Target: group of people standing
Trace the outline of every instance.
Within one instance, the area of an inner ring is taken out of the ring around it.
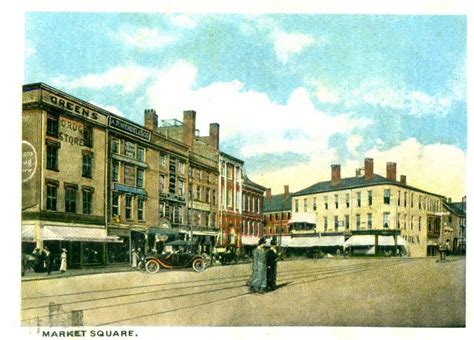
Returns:
[[[22,254],[22,271],[21,273],[23,277],[26,271],[32,270],[35,272],[45,272],[49,275],[51,274],[53,263],[52,255],[49,249],[45,246],[42,250],[36,247],[30,257],[26,254]],[[60,272],[62,273],[66,272],[67,268],[67,250],[63,247],[60,257]]]
[[[269,250],[265,249],[266,242],[265,238],[261,238],[253,252],[253,260],[252,273],[247,283],[251,292],[259,293],[263,293],[268,291],[272,291],[276,289],[277,265],[278,256],[277,251],[276,242],[275,238],[271,240]]]

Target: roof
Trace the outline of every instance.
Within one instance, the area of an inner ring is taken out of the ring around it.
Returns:
[[[462,202],[450,203],[444,202],[444,205],[445,207],[456,215],[461,217],[465,217],[465,213],[463,204]]]
[[[292,196],[300,196],[319,193],[337,191],[349,189],[359,188],[384,184],[389,185],[394,185],[405,188],[441,197],[443,196],[425,191],[412,186],[407,185],[402,183],[395,180],[390,180],[378,174],[374,174],[373,178],[367,181],[364,176],[356,177],[342,178],[339,184],[333,186],[330,181],[319,182],[308,187],[304,189],[292,194]]]
[[[243,185],[244,187],[251,188],[255,190],[260,191],[263,193],[266,189],[267,188],[254,182],[250,180],[246,174],[244,174],[243,177],[244,178]]]
[[[268,199],[266,197],[263,201],[263,211],[264,213],[268,212],[283,211],[288,211],[292,209],[291,195],[289,194],[286,195],[282,193],[283,194],[273,195]]]

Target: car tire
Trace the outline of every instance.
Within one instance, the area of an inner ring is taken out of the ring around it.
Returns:
[[[193,260],[192,264],[193,270],[197,272],[201,272],[206,268],[205,264],[204,259],[200,258],[197,258]]]
[[[148,260],[145,265],[146,271],[149,273],[153,274],[158,272],[160,268],[158,261],[154,260]]]

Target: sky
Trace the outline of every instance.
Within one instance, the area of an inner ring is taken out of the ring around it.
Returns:
[[[460,201],[466,193],[465,184],[467,149],[466,64],[467,21],[464,15],[374,15],[163,13],[26,12],[25,17],[25,54],[24,83],[42,82],[143,125],[143,110],[154,107],[160,119],[182,119],[183,110],[196,110],[197,126],[203,136],[209,134],[209,123],[220,123],[220,148],[244,161],[247,174],[252,180],[279,194],[286,183],[293,193],[317,182],[330,180],[330,164],[340,164],[342,177],[352,177],[367,157],[374,158],[375,173],[385,176],[386,162],[397,162],[397,175],[406,175],[408,184]]]

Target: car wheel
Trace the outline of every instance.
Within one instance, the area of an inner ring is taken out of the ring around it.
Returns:
[[[192,266],[194,271],[198,272],[202,272],[205,268],[205,264],[203,259],[201,258],[197,258],[193,261]]]
[[[146,266],[146,271],[153,274],[158,272],[160,268],[160,267],[159,263],[155,260],[148,260],[146,263],[145,268]]]

